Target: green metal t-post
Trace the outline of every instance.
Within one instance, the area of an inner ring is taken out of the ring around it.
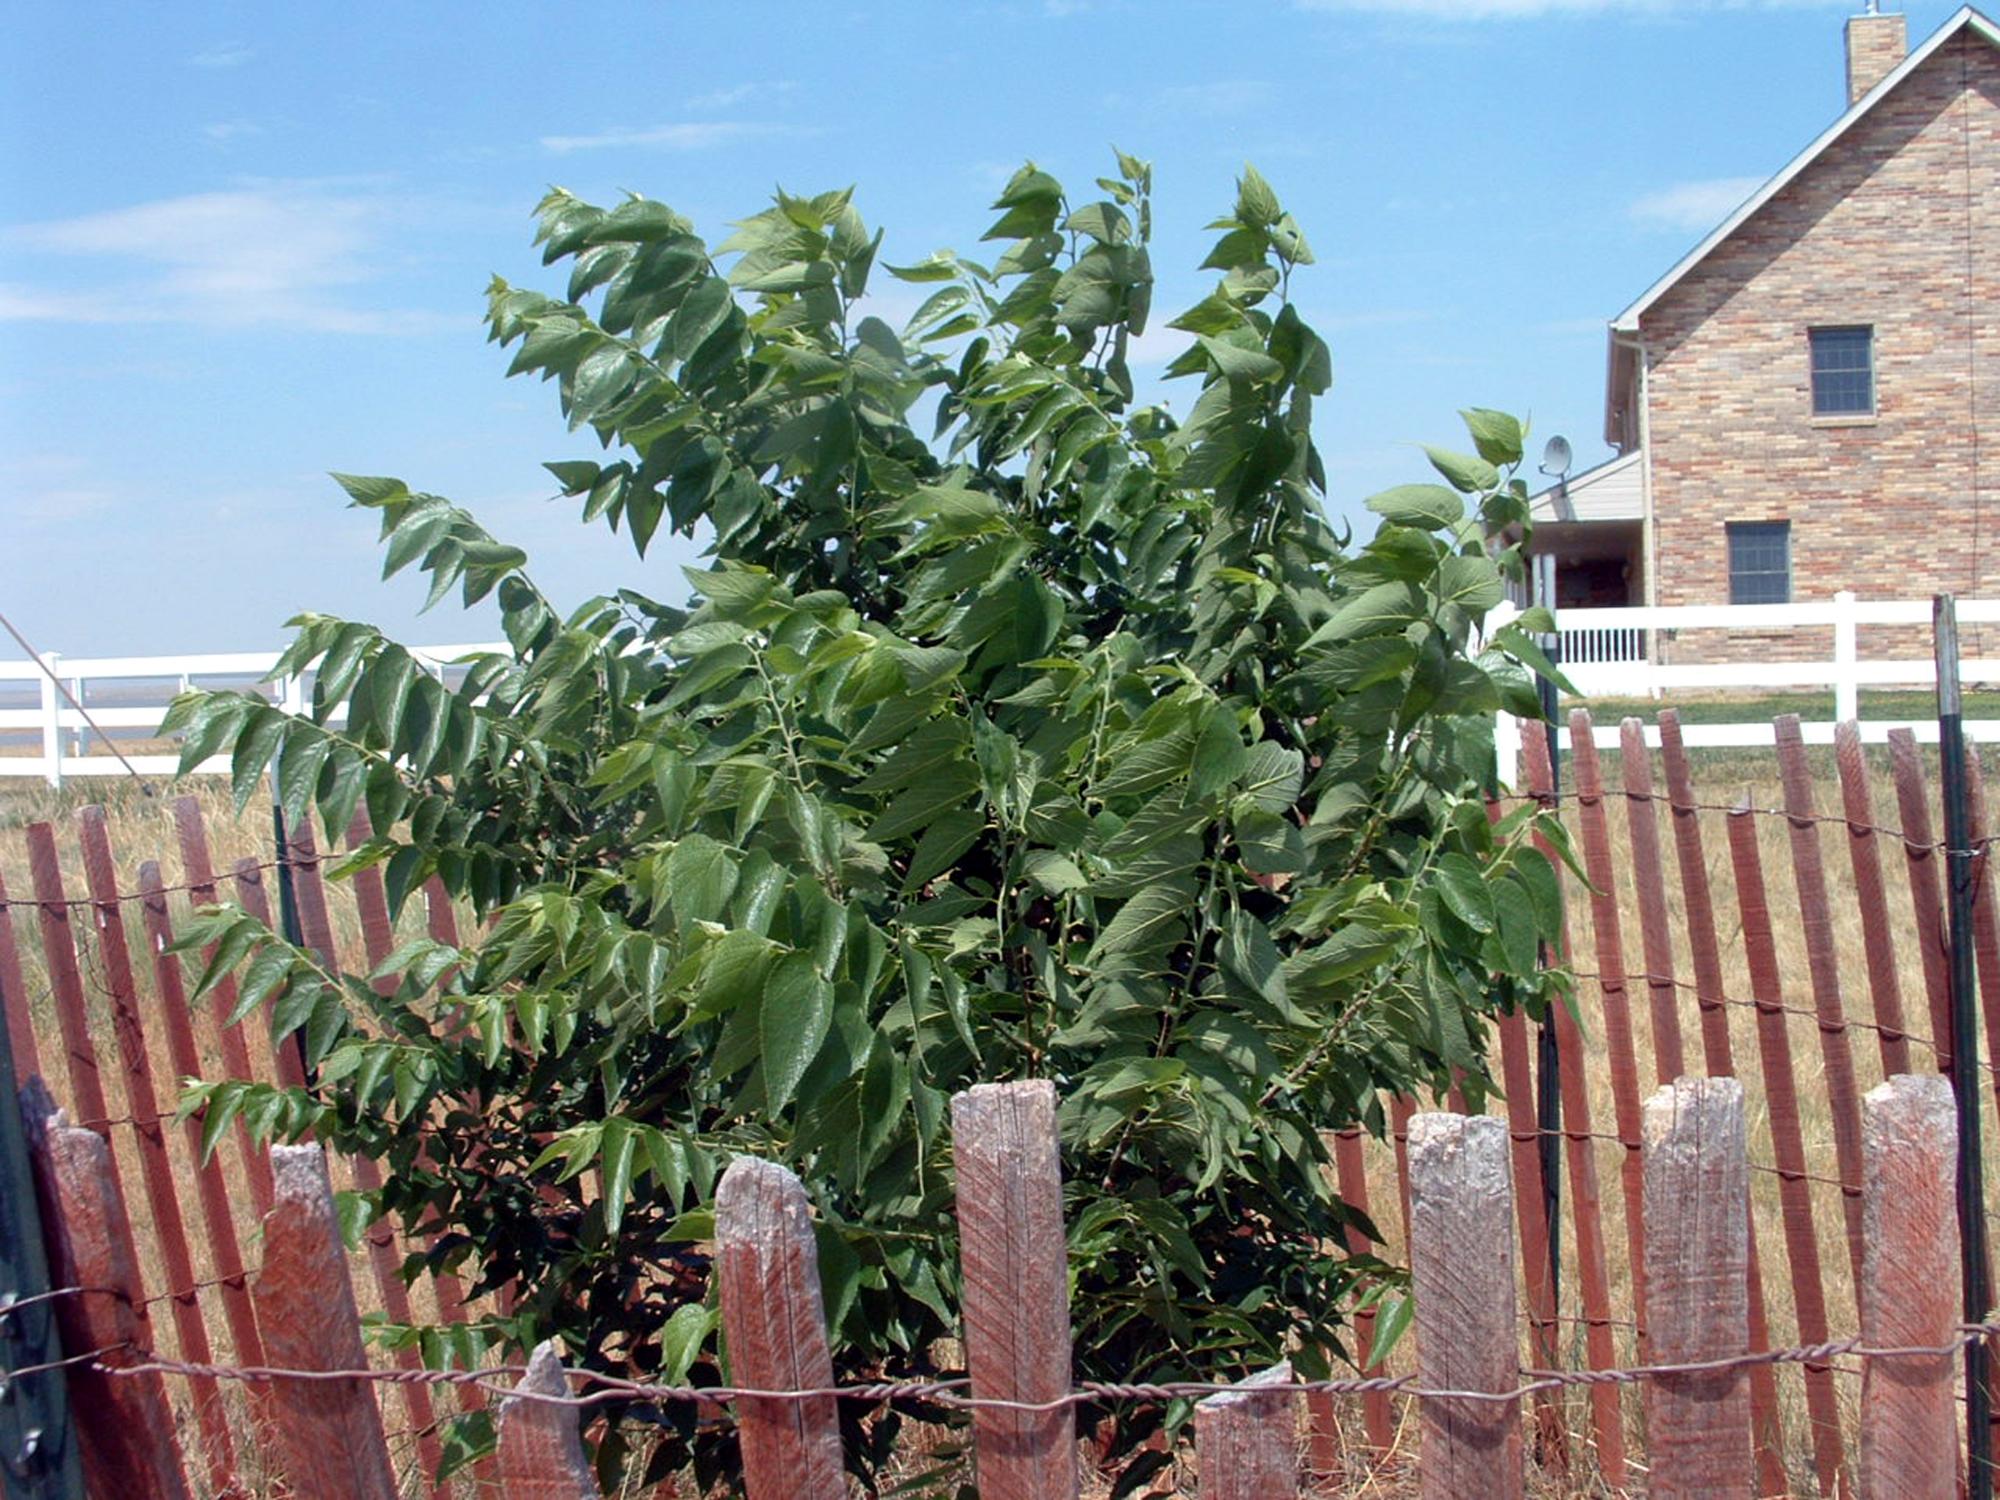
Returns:
[[[1951,1078],[1955,1094],[1958,1132],[1957,1197],[1962,1265],[1963,1313],[1966,1324],[1982,1324],[1989,1314],[1986,1225],[1981,1147],[1979,1039],[1973,951],[1973,912],[1978,863],[1972,843],[1959,672],[1959,647],[1954,597],[1946,593],[1934,599],[1934,634],[1948,887]],[[1968,1466],[1969,1500],[1992,1500],[1991,1401],[1986,1340],[1973,1338],[1965,1347]]]
[[[54,1364],[64,1358],[57,1330],[44,1240],[14,1079],[14,1064],[7,1027],[0,1023],[0,1081],[6,1092],[0,1100],[0,1483],[7,1500],[81,1500],[82,1484],[63,1371],[57,1367],[14,1379],[12,1371]]]

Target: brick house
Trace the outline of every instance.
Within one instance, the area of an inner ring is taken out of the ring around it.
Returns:
[[[1852,589],[1865,599],[2000,593],[2000,492],[1986,492],[1987,474],[2000,478],[2000,26],[1965,8],[1910,53],[1903,16],[1873,12],[1846,21],[1847,111],[1610,323],[1605,435],[1620,456],[1535,497],[1535,551],[1553,559],[1558,605],[1780,603]]]

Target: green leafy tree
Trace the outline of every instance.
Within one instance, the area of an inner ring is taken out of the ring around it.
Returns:
[[[1331,382],[1329,351],[1288,298],[1309,246],[1265,179],[1247,169],[1207,262],[1215,288],[1171,324],[1190,340],[1168,372],[1197,390],[1186,417],[1136,402],[1129,350],[1151,315],[1151,168],[1125,155],[1087,203],[1031,164],[999,196],[990,264],[947,253],[886,272],[929,293],[901,331],[864,312],[879,245],[844,192],[777,200],[713,249],[672,208],[640,197],[606,210],[555,190],[538,208],[545,262],[570,267],[565,297],[493,283],[490,332],[608,452],[548,466],[564,494],[646,552],[663,525],[711,542],[687,609],[623,591],[563,611],[464,509],[391,479],[341,477],[353,504],[379,514],[388,571],[427,571],[432,598],[496,599],[509,645],[448,686],[371,625],[305,615],[279,672],[316,674],[303,717],[242,694],[190,694],[172,712],[188,765],[227,749],[244,799],[276,754],[284,808],[340,831],[364,803],[377,835],[353,863],[379,862],[398,908],[433,875],[481,920],[464,948],[412,941],[375,978],[337,973],[232,909],[209,914],[186,941],[220,945],[201,986],[236,971],[243,1014],[275,999],[275,1032],[300,1038],[314,1081],[291,1091],[231,1079],[192,1091],[213,1140],[235,1119],[383,1159],[387,1186],[357,1207],[437,1237],[411,1274],[448,1267],[518,1298],[481,1336],[517,1345],[556,1334],[588,1365],[675,1380],[721,1378],[705,1243],[718,1168],[740,1151],[783,1160],[816,1195],[828,1310],[844,1374],[932,1374],[953,1331],[957,1290],[947,1098],[970,1082],[1044,1075],[1059,1084],[1081,1372],[1134,1379],[1225,1376],[1290,1353],[1309,1371],[1347,1353],[1336,1309],[1397,1285],[1391,1268],[1337,1249],[1351,1217],[1329,1186],[1324,1134],[1356,1122],[1381,1130],[1381,1090],[1486,1089],[1486,1019],[1549,999],[1536,951],[1558,920],[1553,870],[1531,846],[1532,808],[1488,816],[1492,712],[1536,713],[1531,637],[1481,626],[1522,564],[1521,428],[1497,412],[1467,412],[1474,453],[1430,452],[1442,480],[1377,495],[1378,534],[1359,547],[1328,525],[1311,415]],[[668,1409],[657,1463],[726,1473],[729,1446]],[[908,1406],[847,1416],[856,1471],[875,1473]],[[1109,1450],[1128,1453],[1161,1413],[1119,1413]],[[468,1350],[410,1330],[435,1360]]]

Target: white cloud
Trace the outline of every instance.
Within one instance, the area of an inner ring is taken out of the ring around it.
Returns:
[[[750,101],[784,96],[796,91],[797,83],[786,80],[767,82],[752,82],[712,91],[689,98],[686,107],[692,112],[707,112],[727,109]]]
[[[207,69],[226,69],[241,66],[251,61],[255,55],[253,49],[239,42],[228,42],[204,50],[186,59],[191,66]]]
[[[215,144],[226,144],[231,141],[265,134],[264,127],[253,121],[242,119],[210,122],[202,128],[202,135]]]
[[[1697,180],[1672,185],[1641,196],[1630,205],[1630,217],[1644,225],[1686,232],[1699,232],[1714,228],[1759,187],[1764,179],[1746,176]]]
[[[1835,0],[1293,0],[1299,9],[1333,12],[1363,12],[1442,20],[1480,21],[1608,14],[1653,15],[1732,9],[1772,9],[1830,5]]]
[[[193,322],[216,327],[270,327],[312,332],[379,333],[427,331],[460,323],[431,313],[358,306],[350,291],[381,276],[376,251],[399,208],[387,195],[324,183],[265,183],[229,190],[169,198],[62,220],[17,226],[0,232],[17,262],[38,252],[60,260],[72,278],[62,286],[0,285],[0,319],[100,323]],[[94,270],[100,262],[111,270],[79,291],[76,272]]]
[[[601,148],[645,148],[681,152],[706,150],[740,141],[797,133],[789,127],[770,123],[731,121],[697,121],[662,125],[643,129],[616,126],[593,134],[544,136],[539,142],[545,149],[558,154]]]
[[[1178,113],[1214,117],[1243,114],[1266,106],[1278,98],[1275,86],[1265,81],[1238,79],[1171,87],[1159,91],[1157,101],[1162,108]]]

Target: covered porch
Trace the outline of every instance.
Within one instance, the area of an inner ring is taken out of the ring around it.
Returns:
[[[1621,456],[1531,496],[1532,533],[1529,546],[1535,584],[1534,601],[1552,603],[1557,611],[1639,606],[1645,603],[1645,542],[1642,455],[1637,452]],[[1624,628],[1564,633],[1566,658],[1578,662],[1638,661],[1646,658],[1645,631]]]

